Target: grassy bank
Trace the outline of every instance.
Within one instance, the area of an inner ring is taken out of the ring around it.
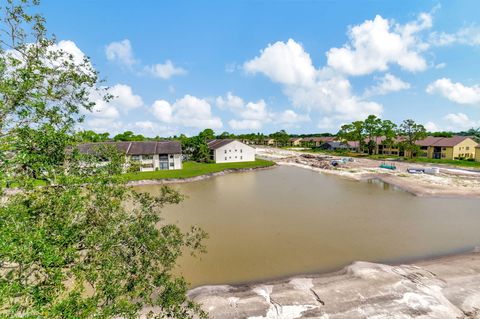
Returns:
[[[183,168],[179,170],[163,170],[147,172],[128,173],[123,176],[130,181],[161,179],[181,179],[194,177],[211,173],[219,172],[232,169],[243,169],[267,167],[274,165],[274,163],[270,161],[259,159],[257,159],[253,162],[222,163],[200,163],[188,161],[189,162],[183,162]]]

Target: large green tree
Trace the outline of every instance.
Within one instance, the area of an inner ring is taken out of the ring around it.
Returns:
[[[365,143],[366,135],[364,131],[364,121],[354,121],[353,123],[347,124],[342,125],[337,135],[341,139],[344,141],[352,141],[357,142],[357,152],[361,152]]]
[[[290,136],[288,134],[285,130],[281,130],[271,134],[270,133],[270,137],[274,139],[277,146],[287,146],[289,141]]]
[[[402,143],[401,143],[405,150],[409,152],[409,157],[412,158],[419,150],[419,146],[415,143],[418,141],[427,138],[427,132],[424,126],[415,122],[413,119],[408,119],[403,121],[399,128],[399,132],[398,133],[403,139]]]
[[[183,197],[171,188],[162,188],[159,195],[155,196],[137,192],[125,184],[121,177],[124,157],[113,149],[99,149],[87,155],[77,152],[73,135],[75,126],[81,119],[80,110],[89,111],[94,105],[89,98],[98,88],[98,77],[87,57],[80,62],[67,52],[60,50],[55,41],[47,36],[43,17],[35,13],[39,1],[9,0],[1,4],[0,50],[0,318],[137,318],[141,312],[147,310],[157,317],[188,318],[196,314],[204,316],[197,306],[186,298],[187,284],[183,278],[174,276],[172,270],[182,253],[188,251],[195,253],[203,250],[202,240],[207,235],[196,227],[185,233],[176,226],[166,223],[161,216],[161,210],[165,205],[178,203]],[[13,181],[18,190],[12,193],[4,188]],[[98,165],[102,158],[110,158],[109,162]],[[37,187],[40,178],[43,186]]]
[[[378,143],[378,137],[382,136],[382,120],[374,115],[369,115],[363,122],[363,129],[367,138],[367,147],[370,155],[371,154],[377,153]]]
[[[381,133],[384,138],[383,142],[390,152],[393,147],[396,143],[397,133],[397,125],[391,121],[389,120],[383,120],[381,124]]]

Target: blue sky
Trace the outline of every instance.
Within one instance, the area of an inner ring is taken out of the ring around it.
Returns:
[[[109,104],[99,103],[93,114],[88,114],[83,127],[101,132],[115,132],[130,130],[151,136],[167,136],[181,133],[194,134],[208,126],[218,132],[273,132],[282,128],[293,133],[336,132],[341,124],[373,114],[399,122],[406,118],[412,118],[433,130],[463,130],[480,125],[480,1],[274,1],[130,1],[94,0],[72,1],[43,0],[40,10],[47,18],[49,30],[55,34],[61,47],[80,55],[87,55],[117,98]]]

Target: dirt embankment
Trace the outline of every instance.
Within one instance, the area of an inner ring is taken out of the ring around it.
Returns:
[[[332,161],[343,159],[340,157],[321,154],[311,154],[272,148],[258,148],[256,154],[273,160],[280,165],[290,165],[312,170],[328,174],[336,175],[355,180],[378,179],[400,188],[418,196],[448,196],[475,197],[480,196],[480,171],[475,171],[445,166],[440,166],[438,174],[411,174],[406,171],[410,168],[426,169],[434,167],[433,165],[395,161],[385,161],[386,164],[396,165],[396,170],[380,168],[380,166],[384,161],[360,158],[356,158],[351,161],[341,162],[336,166],[331,165]]]

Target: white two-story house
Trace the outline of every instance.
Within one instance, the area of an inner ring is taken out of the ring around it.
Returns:
[[[211,159],[217,163],[245,162],[255,161],[255,148],[252,147],[237,140],[229,139],[219,139],[217,140],[213,140],[208,142],[208,146],[210,150]]]
[[[78,146],[80,152],[92,154],[96,152],[103,146],[111,146],[117,149],[118,152],[126,155],[126,166],[138,165],[140,171],[169,170],[182,168],[182,154],[181,143],[177,141],[133,141],[131,142],[113,142],[91,143],[85,143]]]

